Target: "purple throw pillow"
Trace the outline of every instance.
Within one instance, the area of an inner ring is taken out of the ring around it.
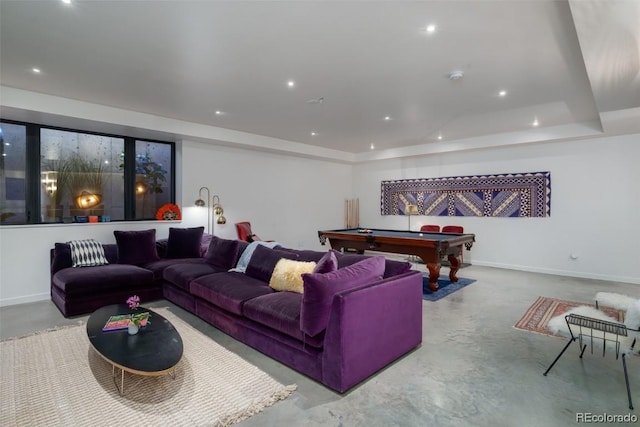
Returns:
[[[199,227],[189,228],[176,228],[170,227],[166,253],[167,258],[200,258],[200,245],[203,233],[204,233],[204,226]]]
[[[54,257],[52,263],[51,268],[52,274],[64,268],[72,267],[73,264],[71,254],[71,249],[69,243],[55,243]]]
[[[222,239],[212,235],[210,243],[204,258],[205,262],[214,266],[229,270],[234,267],[237,261],[239,255],[240,241],[238,240]]]
[[[338,270],[338,263],[337,258],[334,252],[328,251],[321,257],[316,266],[313,273],[317,273],[322,274],[327,273]]]
[[[246,275],[262,281],[268,284],[278,261],[283,258],[294,260],[298,260],[298,254],[280,250],[272,249],[262,245],[258,245],[255,249],[247,266],[245,273]]]
[[[412,267],[411,263],[403,261],[399,261],[387,259],[385,261],[385,272],[383,278],[393,277],[399,275],[406,273],[410,271]]]
[[[156,248],[155,229],[140,231],[114,231],[118,252],[118,264],[132,264],[137,265],[160,260]]]
[[[385,260],[383,256],[367,257],[359,262],[335,271],[323,274],[314,273],[302,275],[304,290],[302,300],[300,318],[300,329],[310,336],[314,336],[326,329],[329,319],[333,298],[338,293],[364,285],[381,279],[384,273]]]
[[[385,259],[385,272],[383,278],[387,278],[406,273],[411,270],[411,264],[408,262]],[[360,261],[368,256],[357,254],[345,254],[332,249],[331,251],[336,255],[338,262],[338,268],[342,268],[353,264]]]

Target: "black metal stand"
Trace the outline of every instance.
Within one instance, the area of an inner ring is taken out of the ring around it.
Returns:
[[[574,314],[564,316],[571,336],[568,342],[544,373],[543,375],[546,376],[570,345],[575,341],[579,341],[581,349],[579,358],[582,358],[587,345],[582,342],[588,340],[591,345],[591,353],[593,353],[594,342],[602,341],[603,351],[603,358],[606,352],[607,342],[615,344],[616,360],[620,357],[622,340],[620,339],[628,337],[628,331],[640,332],[640,330],[629,329],[623,324],[601,320]],[[622,353],[622,361],[627,393],[628,397],[629,409],[633,410],[633,407],[627,370],[625,349]],[[636,342],[635,337],[629,350],[633,350]],[[574,328],[578,330],[574,335]]]

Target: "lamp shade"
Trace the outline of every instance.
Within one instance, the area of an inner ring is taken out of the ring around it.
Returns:
[[[85,209],[89,209],[94,207],[100,204],[101,200],[101,195],[92,193],[86,191],[82,191],[80,195],[76,197],[75,202],[78,208]]]
[[[407,205],[406,206],[406,210],[405,215],[418,215],[418,206],[413,204],[409,204]]]

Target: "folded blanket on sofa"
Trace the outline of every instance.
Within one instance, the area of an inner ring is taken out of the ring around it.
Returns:
[[[282,245],[277,242],[254,241],[249,244],[240,257],[237,263],[235,268],[230,269],[229,272],[236,272],[245,273],[246,269],[257,246],[260,245],[265,246],[272,249]]]

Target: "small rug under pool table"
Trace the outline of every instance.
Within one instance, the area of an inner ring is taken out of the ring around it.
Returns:
[[[475,282],[477,280],[458,277],[458,282],[454,283],[450,281],[448,275],[445,276],[441,275],[438,279],[439,288],[435,291],[431,291],[428,286],[429,282],[429,273],[423,273],[423,299],[430,301],[437,301],[469,285]]]

